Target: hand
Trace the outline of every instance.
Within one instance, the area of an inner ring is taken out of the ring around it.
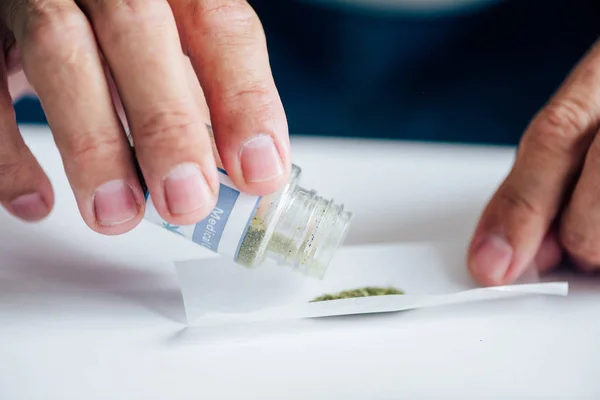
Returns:
[[[543,272],[555,267],[566,254],[578,267],[587,270],[600,269],[600,134],[600,41],[583,59],[549,102],[532,121],[521,141],[513,168],[485,209],[474,234],[469,253],[469,268],[474,278],[483,285],[499,285],[512,283],[529,267],[535,267]]]
[[[82,216],[91,228],[103,234],[119,234],[130,230],[140,222],[144,213],[144,200],[123,123],[131,129],[140,166],[157,210],[164,219],[173,224],[192,224],[205,217],[214,207],[219,187],[217,164],[222,164],[236,185],[246,193],[260,195],[276,191],[286,180],[291,167],[286,118],[270,70],[264,34],[257,16],[245,0],[3,0],[0,5],[0,42],[4,51],[0,60],[0,203],[15,216],[32,222],[46,217],[53,207],[54,198],[51,184],[20,136],[14,116],[12,97],[28,91],[17,79],[26,77],[39,98],[46,115]],[[206,126],[211,120],[214,131],[214,145]],[[119,119],[120,104],[124,111],[123,120]]]

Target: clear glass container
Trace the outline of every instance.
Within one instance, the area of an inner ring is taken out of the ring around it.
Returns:
[[[314,190],[309,190],[299,186],[301,169],[293,164],[289,182],[277,193],[261,198],[257,211],[241,243],[236,262],[250,268],[258,266],[266,259],[271,259],[282,265],[288,266],[306,275],[322,278],[334,253],[346,237],[352,217],[351,213],[345,210],[344,206],[319,196]]]
[[[247,221],[241,221],[248,225],[239,238],[239,248],[234,258],[235,262],[249,268],[255,268],[268,259],[273,260],[280,265],[289,267],[306,275],[318,278],[323,277],[335,252],[345,239],[353,215],[345,210],[344,206],[319,196],[316,191],[303,188],[299,185],[301,170],[298,166],[293,165],[288,183],[276,193],[261,198],[257,197],[258,205]],[[183,227],[173,226],[160,218],[153,208],[141,170],[136,162],[139,179],[146,194],[147,208],[146,219],[201,245],[195,238],[194,232],[211,217],[191,226]],[[131,136],[128,135],[135,160],[135,150]],[[212,137],[212,129],[208,126],[210,132]]]

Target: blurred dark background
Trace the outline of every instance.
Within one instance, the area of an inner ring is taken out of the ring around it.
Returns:
[[[338,136],[473,143],[516,144],[529,120],[553,93],[569,71],[596,39],[600,30],[600,1],[499,0],[487,6],[442,13],[420,13],[329,5],[305,0],[249,0],[262,20],[266,32],[273,71],[287,113],[291,134]],[[20,123],[46,123],[36,100],[24,99],[15,106]]]

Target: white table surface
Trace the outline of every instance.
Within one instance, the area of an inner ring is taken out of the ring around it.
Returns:
[[[23,128],[26,139],[53,181],[56,192],[56,209],[46,222],[29,226],[0,213],[0,400],[27,399],[272,399],[471,399],[600,398],[600,280],[574,278],[568,298],[541,298],[432,309],[391,315],[355,317],[230,329],[185,329],[183,307],[171,262],[175,256],[194,255],[199,249],[168,232],[144,224],[130,234],[107,238],[88,231],[79,217],[56,150],[46,128]],[[345,203],[356,214],[348,244],[406,241],[461,240],[465,245],[482,205],[508,170],[514,152],[510,149],[296,138],[294,142],[295,162],[304,169],[304,184]]]

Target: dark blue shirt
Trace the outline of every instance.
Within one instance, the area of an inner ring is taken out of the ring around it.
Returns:
[[[454,12],[417,13],[404,10],[370,10],[357,7],[336,7],[325,4],[325,0],[250,0],[251,4],[260,16],[267,35],[272,68],[288,117],[291,134],[299,134],[488,143],[517,143],[529,120],[554,92],[567,73],[595,40],[599,29],[600,1],[505,0],[492,2]],[[40,110],[30,103],[17,105],[17,115],[21,121],[40,121]]]

